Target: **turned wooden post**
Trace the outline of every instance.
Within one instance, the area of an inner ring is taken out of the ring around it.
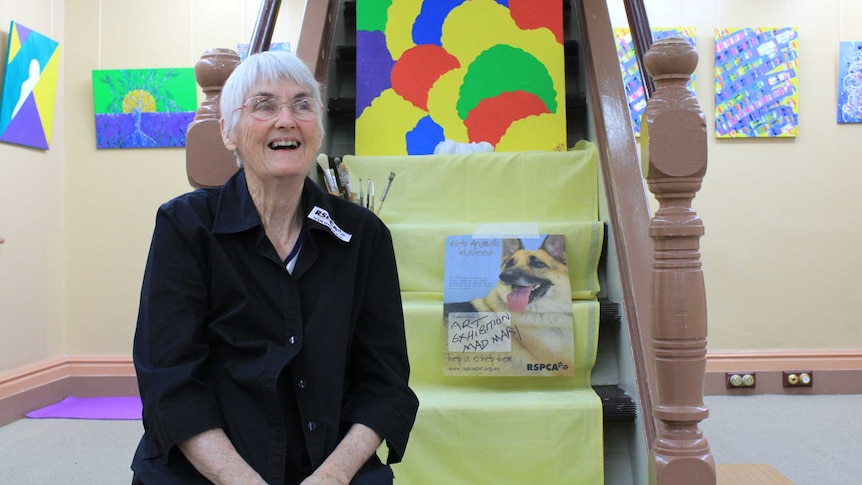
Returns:
[[[693,94],[685,86],[697,64],[697,52],[684,39],[668,39],[655,42],[644,57],[646,69],[656,83],[656,91],[645,112],[641,140],[642,159],[649,163],[645,173],[649,188],[660,205],[650,224],[650,235],[655,244],[651,338],[657,391],[653,414],[658,423],[658,433],[651,452],[650,483],[664,485],[714,485],[716,481],[714,461],[707,441],[698,427],[699,422],[708,417],[708,409],[703,402],[706,363],[707,325],[705,290],[699,250],[699,239],[704,233],[704,225],[692,207],[692,202],[701,185],[707,166],[707,139],[705,118]]]
[[[222,88],[227,79],[239,63],[240,59],[236,52],[230,49],[214,48],[205,52],[194,68],[196,81],[203,91],[205,98],[196,112],[194,120],[189,124],[186,134],[186,167],[189,182],[194,188],[220,186],[237,171],[236,156],[224,146],[219,126],[220,116],[219,99]]]

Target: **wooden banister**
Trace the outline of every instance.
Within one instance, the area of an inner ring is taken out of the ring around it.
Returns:
[[[608,204],[608,214],[613,244],[619,263],[623,307],[630,336],[638,391],[638,404],[641,412],[647,449],[651,448],[656,435],[656,425],[653,419],[652,400],[654,385],[651,348],[649,344],[651,296],[650,281],[653,244],[648,235],[648,226],[650,217],[649,204],[636,146],[606,1],[602,0],[573,1],[573,7],[580,10],[577,15],[588,82],[588,92],[603,182]]]
[[[707,441],[697,424],[708,416],[708,409],[703,403],[707,342],[706,298],[699,249],[699,239],[704,233],[703,223],[692,208],[692,201],[701,186],[707,167],[707,144],[706,121],[695,97],[685,86],[697,64],[697,53],[685,39],[673,38],[656,42],[644,56],[645,66],[658,87],[646,108],[641,135],[641,154],[648,162],[647,183],[660,205],[650,224],[650,235],[655,242],[652,311],[652,349],[655,365],[656,391],[652,415],[662,424],[651,451],[650,482],[665,485],[714,485],[716,481],[714,461]]]
[[[321,0],[319,1],[308,1],[303,19],[296,55],[305,61],[319,83],[325,88],[329,66],[329,60],[335,46],[334,40],[338,13],[342,7],[343,0]]]
[[[625,8],[638,64],[640,66],[644,65],[643,58],[652,43],[652,33],[643,0],[624,0]],[[655,90],[654,84],[651,78],[641,68],[640,73],[644,86],[647,99],[652,95]]]
[[[249,54],[256,54],[264,51],[269,50],[273,33],[281,4],[281,0],[263,0],[249,46]]]

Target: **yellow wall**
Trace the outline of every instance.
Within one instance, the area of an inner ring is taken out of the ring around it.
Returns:
[[[65,288],[64,271],[65,248],[64,241],[64,208],[65,184],[64,177],[66,136],[64,94],[61,87],[58,92],[50,151],[45,151],[0,143],[0,236],[6,237],[6,243],[0,246],[0,371],[59,354],[63,349]],[[15,21],[61,43],[61,57],[65,32],[63,2],[0,0],[0,71],[5,68],[10,20]],[[61,68],[57,85],[63,87],[66,78]]]
[[[707,233],[701,242],[706,284],[711,350],[812,349],[862,349],[862,315],[854,303],[862,291],[862,230],[860,224],[862,166],[857,142],[862,138],[862,124],[836,124],[837,57],[840,40],[862,40],[862,3],[851,0],[802,1],[790,0],[714,0],[703,2],[661,0],[645,2],[652,27],[696,26],[700,61],[697,70],[697,97],[707,117],[709,136],[709,165],[705,182],[693,205],[705,223]],[[788,26],[799,28],[799,135],[794,139],[716,140],[714,136],[713,29]],[[625,26],[625,14],[620,1],[612,14],[615,26]]]
[[[4,55],[10,19],[61,42],[62,60],[51,149],[43,152],[0,143],[0,235],[8,239],[0,248],[0,374],[61,355],[129,355],[140,285],[155,209],[161,202],[188,189],[182,149],[96,150],[92,101],[91,70],[104,69],[190,66],[210,47],[230,47],[249,38],[260,3],[256,0],[0,0],[0,46]],[[698,96],[712,131],[712,32],[715,27],[795,25],[800,29],[800,135],[794,140],[709,140],[710,163],[706,181],[694,204],[708,228],[702,243],[708,295],[711,349],[862,348],[862,324],[853,303],[862,290],[859,217],[862,193],[856,186],[862,175],[856,143],[862,136],[862,125],[836,125],[835,116],[837,48],[840,40],[862,39],[862,5],[850,0],[804,2],[789,0],[713,0],[709,2],[659,0],[647,2],[652,26],[696,25],[699,35]],[[294,41],[302,0],[285,1],[274,41]],[[618,26],[626,21],[620,2],[609,2]]]
[[[183,149],[96,150],[91,73],[96,69],[191,67],[209,47],[236,47],[236,43],[249,41],[261,2],[257,0],[30,0],[0,0],[0,28],[4,52],[9,21],[13,19],[61,43],[62,60],[52,144],[49,151],[32,150],[0,143],[0,235],[8,238],[0,253],[0,373],[63,355],[128,355],[131,348],[140,284],[156,208],[167,199],[190,189],[186,179]],[[284,1],[272,41],[290,41],[294,47],[304,4],[301,0]]]

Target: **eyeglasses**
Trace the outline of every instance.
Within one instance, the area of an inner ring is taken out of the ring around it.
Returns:
[[[320,116],[323,107],[321,102],[313,98],[308,97],[296,99],[288,103],[280,103],[272,97],[264,96],[255,96],[250,98],[241,106],[235,110],[246,109],[250,116],[261,121],[268,121],[277,117],[281,112],[282,106],[287,106],[293,117],[298,120],[305,121],[313,120]]]

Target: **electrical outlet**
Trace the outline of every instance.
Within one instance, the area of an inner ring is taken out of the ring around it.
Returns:
[[[726,375],[726,384],[728,389],[751,388],[755,387],[756,383],[756,376],[754,372],[728,372]]]
[[[809,387],[813,386],[813,371],[783,371],[783,387]]]

